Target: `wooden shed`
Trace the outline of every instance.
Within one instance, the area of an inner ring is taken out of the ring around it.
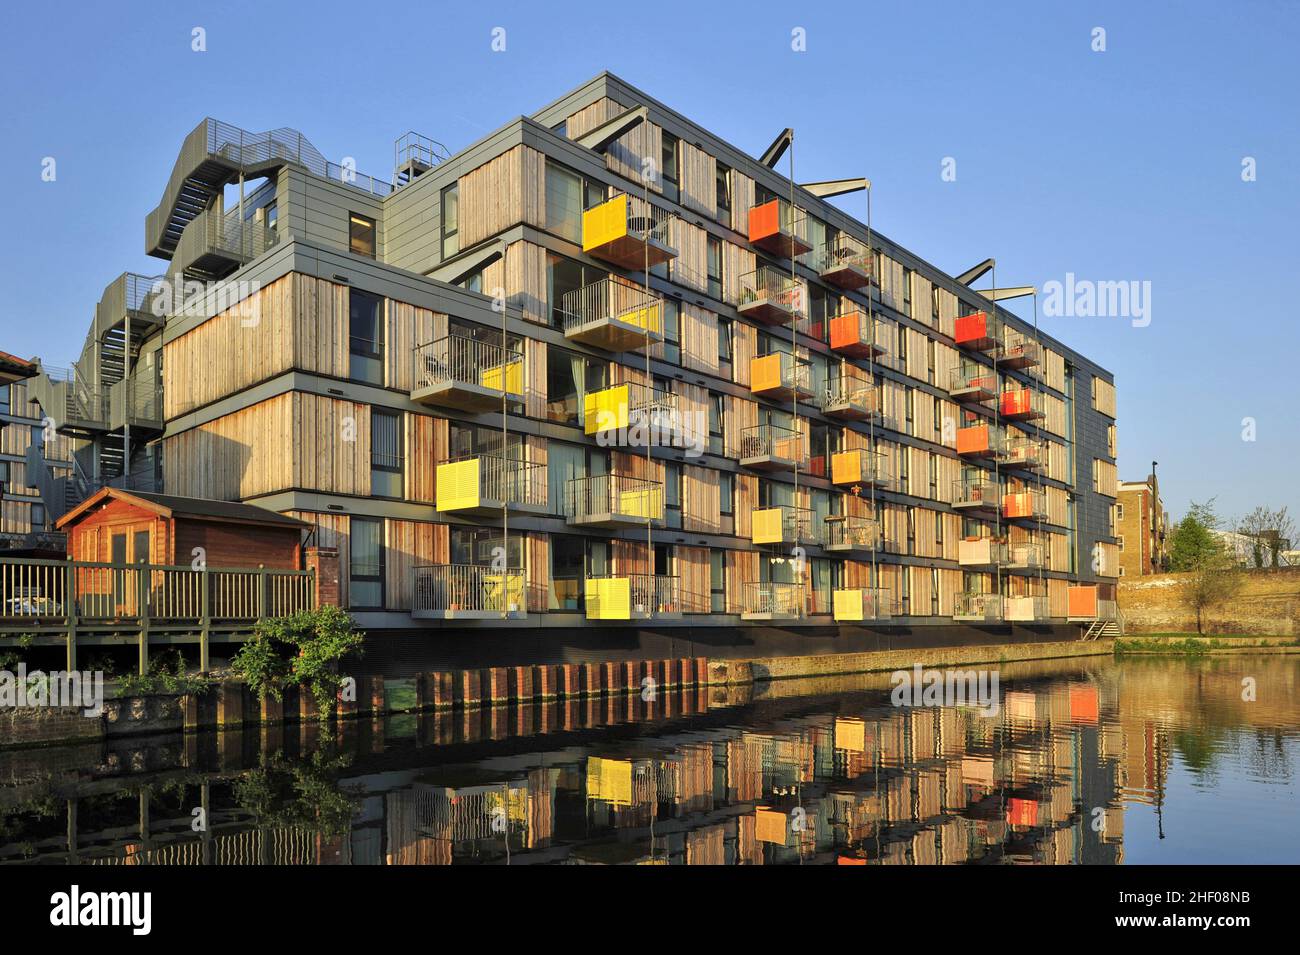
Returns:
[[[270,569],[301,570],[304,538],[311,524],[249,504],[104,488],[59,519],[56,526],[67,533],[68,556],[74,560],[189,567],[201,552],[209,569],[263,567]]]

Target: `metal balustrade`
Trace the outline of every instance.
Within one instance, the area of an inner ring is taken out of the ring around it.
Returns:
[[[413,400],[468,410],[485,410],[499,405],[502,396],[515,400],[521,399],[524,391],[525,364],[522,348],[510,347],[453,333],[418,346],[414,354]]]
[[[585,578],[586,618],[608,620],[649,619],[657,617],[676,617],[681,615],[683,608],[678,577],[669,575],[633,574],[591,575]]]
[[[613,474],[602,474],[575,478],[568,481],[565,490],[565,515],[571,525],[634,526],[663,521],[665,510],[664,488],[661,482]]]
[[[841,288],[850,289],[859,289],[875,283],[874,254],[865,243],[846,233],[840,233],[818,246],[812,254],[811,265],[822,278]]]
[[[823,546],[828,551],[834,552],[849,551],[871,551],[880,548],[882,539],[882,530],[880,522],[874,518],[854,515],[833,515],[825,518]]]
[[[879,419],[882,409],[879,387],[870,374],[846,364],[839,372],[828,380],[822,396],[822,411],[829,416],[854,420],[867,420],[873,417]]]
[[[952,483],[952,506],[959,510],[997,510],[1001,503],[1001,492],[998,484],[989,478],[971,476]]]
[[[522,571],[498,569],[488,565],[450,564],[416,566],[413,570],[412,613],[413,618],[435,619],[521,617],[526,616],[525,578]]]
[[[762,424],[743,429],[740,434],[738,454],[742,466],[767,470],[780,470],[807,469],[810,459],[810,446],[807,433],[774,424]]]
[[[560,298],[565,337],[610,351],[627,351],[644,345],[648,339],[650,343],[662,342],[664,330],[663,302],[661,298],[638,285],[617,276],[610,276],[566,293]]]
[[[994,593],[972,592],[964,592],[955,596],[953,620],[980,622],[997,622],[1003,619],[1002,595]]]
[[[737,308],[741,314],[768,324],[780,325],[804,319],[806,315],[806,297],[803,285],[789,274],[773,267],[765,265],[741,276],[739,281],[740,291]]]
[[[806,615],[806,589],[803,583],[750,582],[743,584],[741,592],[741,615],[743,619],[797,619]]]

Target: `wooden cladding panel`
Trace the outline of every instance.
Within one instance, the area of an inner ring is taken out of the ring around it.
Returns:
[[[1117,469],[1114,463],[1099,458],[1094,460],[1093,469],[1094,488],[1097,493],[1113,498],[1117,496]]]
[[[721,533],[721,508],[719,472],[714,469],[685,465],[682,470],[682,518],[684,530],[711,533]]]
[[[459,229],[461,248],[467,248],[521,223],[543,228],[545,224],[545,156],[528,146],[520,144],[461,177],[459,181]]]
[[[722,297],[724,302],[734,305],[738,303],[740,297],[742,277],[754,271],[756,267],[756,258],[755,253],[731,242],[723,241],[723,255]]]
[[[334,548],[338,550],[340,605],[346,609],[349,605],[350,555],[350,516],[343,514],[324,513],[301,511],[288,511],[287,515],[312,524],[316,526],[315,541],[316,546]]]
[[[384,531],[385,554],[385,607],[390,610],[409,611],[412,605],[413,568],[417,566],[449,562],[449,529],[446,524],[386,519]]]
[[[724,423],[724,450],[727,456],[737,457],[741,446],[741,437],[746,429],[754,427],[758,424],[759,407],[756,402],[736,396],[729,396],[725,398],[726,413]]]
[[[679,147],[680,187],[681,204],[715,219],[717,214],[716,159],[693,144],[683,141]]]
[[[1114,385],[1094,375],[1092,389],[1092,408],[1112,418],[1116,417],[1116,401]]]
[[[731,205],[732,215],[731,226],[733,230],[744,235],[748,235],[748,219],[749,211],[754,204],[755,194],[755,185],[753,179],[734,169],[731,173]],[[753,256],[750,252],[751,264]]]
[[[448,331],[448,316],[403,302],[389,301],[386,309],[384,354],[385,360],[385,382],[389,387],[410,391],[414,384],[414,364],[413,355],[416,347],[445,336]]]
[[[707,234],[704,229],[679,218],[672,218],[669,222],[669,244],[679,252],[671,265],[673,280],[681,285],[699,292],[707,292]]]
[[[520,309],[523,319],[541,324],[550,324],[546,269],[546,252],[542,247],[521,240],[508,245],[502,258],[486,268],[483,274],[483,286],[487,293],[495,295],[498,289],[505,295],[507,304]]]
[[[677,545],[674,552],[675,570],[679,578],[680,594],[683,611],[687,613],[709,613],[711,605],[711,570],[709,549],[705,547],[692,547]]]
[[[527,607],[529,612],[543,612],[549,608],[551,583],[550,570],[550,540],[547,534],[531,532],[526,536],[525,573],[527,592]]]
[[[720,367],[720,345],[717,315],[710,311],[694,305],[682,303],[680,316],[682,365],[688,368],[717,375]]]
[[[955,320],[958,316],[959,306],[959,301],[956,295],[945,289],[940,288],[938,292],[939,306],[939,323],[938,330],[949,337],[953,337],[955,328]]]
[[[370,417],[368,405],[297,392],[281,395],[164,439],[164,470],[168,477],[168,493],[230,501],[295,488],[329,493],[368,495],[370,491]]]
[[[759,554],[755,551],[739,551],[733,550],[726,552],[724,567],[726,598],[726,612],[732,614],[740,614],[744,608],[743,603],[746,592],[746,586],[759,580]]]
[[[405,416],[405,498],[410,501],[432,504],[436,502],[436,466],[448,456],[449,422],[445,419],[409,412]]]

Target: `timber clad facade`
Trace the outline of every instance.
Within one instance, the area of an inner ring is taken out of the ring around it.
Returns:
[[[1114,385],[1107,372],[806,190],[771,169],[607,73],[533,115],[519,118],[457,154],[413,164],[391,185],[336,176],[299,145],[291,157],[242,131],[207,208],[242,240],[177,261],[203,224],[166,195],[151,219],[150,251],[172,261],[168,278],[206,281],[202,295],[157,322],[126,317],[126,359],[108,378],[157,380],[158,413],[102,430],[73,421],[61,430],[96,469],[168,494],[252,503],[314,525],[315,545],[339,549],[341,601],[369,628],[589,627],[650,620],[655,627],[892,627],[1019,623],[1051,626],[1081,619],[1070,591],[1109,584],[1116,573]],[[225,209],[219,186],[240,182],[240,205]],[[72,383],[95,377],[78,365]],[[642,183],[647,158],[658,174]]]

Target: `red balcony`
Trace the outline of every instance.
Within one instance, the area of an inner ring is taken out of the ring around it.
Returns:
[[[1002,516],[1007,519],[1024,520],[1037,520],[1046,517],[1045,497],[1042,492],[1033,490],[1027,490],[1003,494]]]
[[[807,217],[803,210],[793,207],[785,200],[774,199],[749,209],[748,237],[751,244],[773,255],[788,259],[810,252],[812,247],[807,238]]]
[[[987,423],[978,423],[959,428],[957,432],[957,452],[959,456],[970,458],[982,458],[993,459],[1001,456],[1005,447],[1004,437],[1001,431]]]
[[[860,358],[878,357],[887,351],[881,341],[881,329],[879,320],[873,321],[866,311],[853,309],[832,318],[830,322],[830,348],[840,354]]]
[[[1007,420],[1025,420],[1038,419],[1044,417],[1044,402],[1042,394],[1028,387],[1024,387],[1005,391],[1001,394],[1000,403],[1000,415]]]
[[[958,347],[978,351],[992,351],[998,348],[1002,339],[1001,324],[997,318],[984,311],[956,318],[954,325],[954,340]]]

